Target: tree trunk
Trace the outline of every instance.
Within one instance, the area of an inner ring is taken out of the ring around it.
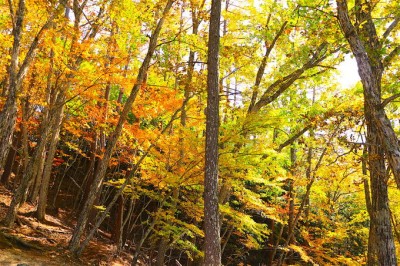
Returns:
[[[78,203],[85,202],[90,191],[90,187],[93,182],[93,179],[96,174],[96,172],[98,169],[98,164],[99,160],[96,156],[98,151],[99,151],[98,145],[99,145],[98,141],[99,137],[97,132],[93,132],[93,140],[90,144],[89,161],[90,163],[88,167],[84,178],[82,183],[82,187],[83,189],[80,195],[80,197],[77,197],[74,203],[74,208],[73,208],[75,211],[75,207]],[[77,208],[77,212],[81,211],[83,207],[84,206],[80,206]]]
[[[294,232],[294,196],[295,198],[294,191],[294,179],[292,178],[288,180],[289,184],[288,194],[289,200],[288,198],[289,204],[289,209],[288,216],[289,214],[288,223],[288,235],[292,235]],[[293,147],[290,148],[291,168],[290,170],[292,177],[295,175],[295,167],[297,159],[296,152],[298,151]],[[292,244],[292,240],[290,240],[288,245]]]
[[[42,154],[44,150],[46,144],[47,138],[48,133],[50,129],[50,126],[43,126],[42,128],[41,137],[37,146],[35,152],[29,162],[25,172],[24,172],[19,186],[14,194],[4,222],[5,225],[9,227],[13,225],[18,209],[24,198],[30,185],[32,180],[33,174],[38,172],[38,159]]]
[[[0,170],[4,168],[4,164],[8,154],[10,147],[12,143],[12,138],[14,130],[17,112],[17,107],[16,103],[17,95],[17,90],[21,84],[18,80],[18,75],[19,53],[21,42],[21,37],[25,12],[25,0],[20,0],[18,4],[18,9],[16,13],[16,20],[14,25],[13,23],[13,29],[12,34],[14,39],[13,44],[10,67],[8,68],[9,72],[8,94],[6,102],[0,114]]]
[[[160,241],[158,250],[157,255],[155,266],[164,266],[165,255],[169,247],[169,239],[165,238],[167,237],[162,237]]]
[[[293,178],[296,172],[297,154],[296,156],[297,150],[293,147],[291,147],[290,150],[291,166],[290,170],[292,177],[292,178],[288,180],[289,182],[289,188],[288,195],[289,199],[288,226],[288,245],[289,245],[293,244],[295,238],[290,236],[294,236],[295,224],[294,225],[295,217],[295,206],[294,199],[295,195],[294,188],[294,180]],[[293,264],[293,260],[289,259],[288,262],[289,264]],[[306,197],[305,199],[306,203],[310,197]],[[292,250],[287,253],[292,254]]]
[[[371,7],[366,4],[366,7],[358,6],[354,9],[358,11],[356,15],[362,27],[356,29],[351,22],[348,14],[347,1],[337,1],[338,9],[338,18],[343,32],[349,44],[357,62],[358,68],[358,72],[360,76],[364,91],[364,98],[365,104],[370,111],[370,123],[376,124],[376,133],[379,138],[379,143],[383,148],[398,187],[400,188],[400,144],[382,105],[381,98],[381,81],[385,66],[381,54],[379,50],[381,46],[370,12]]]
[[[136,202],[136,201],[133,196],[131,196],[129,201],[127,214],[125,216],[123,220],[120,232],[119,240],[117,244],[117,254],[119,254],[122,250],[123,249],[126,242],[127,238],[128,235],[131,230],[129,230],[129,226],[132,218],[132,214],[135,208]],[[127,177],[128,179],[130,175],[127,175]]]
[[[2,168],[5,156],[7,156],[10,143],[14,130],[17,112],[16,99],[17,101],[17,93],[22,84],[24,78],[35,56],[36,49],[45,30],[49,28],[58,12],[57,8],[43,26],[42,26],[32,42],[21,66],[18,69],[18,62],[23,20],[24,19],[25,5],[25,0],[20,0],[17,12],[17,17],[15,25],[13,25],[13,34],[14,38],[13,47],[9,72],[9,89],[6,103],[0,115],[0,168]],[[15,192],[8,211],[3,223],[8,227],[13,225],[18,208],[25,196],[31,180],[31,172],[36,173],[29,166],[25,169],[30,170],[30,174],[24,174],[21,180],[21,184]],[[40,142],[44,142],[42,137]],[[35,161],[31,160],[29,164]],[[39,154],[38,152],[35,157]]]
[[[400,147],[395,133],[385,113],[384,107],[381,102],[381,85],[382,75],[385,67],[382,60],[382,56],[379,50],[381,46],[371,14],[372,9],[368,2],[363,4],[356,2],[355,10],[357,21],[361,26],[357,28],[351,22],[348,12],[347,1],[337,0],[337,7],[339,23],[344,34],[356,59],[358,67],[358,71],[363,85],[364,93],[364,109],[367,128],[368,161],[370,174],[371,198],[371,204],[369,212],[370,216],[370,232],[368,250],[368,265],[397,265],[396,253],[390,219],[390,212],[388,204],[388,177],[385,165],[385,156],[387,159],[397,184],[400,188]]]
[[[12,171],[15,160],[15,157],[17,153],[18,148],[21,143],[22,133],[21,131],[16,133],[16,137],[14,139],[13,144],[7,157],[3,173],[2,174],[1,179],[0,181],[3,185],[8,186],[9,180],[11,176]]]
[[[122,237],[123,230],[123,226],[124,202],[124,198],[121,194],[118,198],[114,211],[114,221],[113,225],[112,238],[115,244],[118,246],[122,241],[121,237]]]
[[[0,114],[0,169],[4,169],[4,164],[8,155],[10,147],[12,143],[12,138],[14,130],[17,112],[16,99],[16,86],[15,82],[11,81],[8,95],[7,100]]]
[[[392,231],[390,216],[387,179],[388,181],[387,173],[385,165],[384,152],[382,148],[379,144],[379,139],[375,123],[371,123],[371,115],[367,106],[365,106],[365,116],[367,123],[367,131],[368,159],[370,175],[371,203],[369,212],[370,216],[370,227],[368,249],[368,265],[397,265],[396,252]]]
[[[16,184],[19,183],[22,178],[22,175],[26,172],[29,162],[29,152],[28,127],[27,125],[29,117],[29,101],[27,101],[22,110],[22,112],[21,135],[22,135],[21,140],[21,151],[22,149],[21,156],[21,162],[19,166],[18,172],[14,181],[14,187],[16,187]]]
[[[278,236],[277,235],[276,241],[274,245],[271,253],[269,257],[268,258],[268,265],[273,265],[273,262],[279,246],[279,244],[282,238],[283,231],[285,226],[282,223],[280,226],[280,230]]]
[[[39,221],[45,221],[45,215],[47,203],[47,199],[49,186],[50,182],[51,172],[59,138],[59,134],[61,127],[63,117],[64,107],[65,94],[61,91],[56,102],[56,108],[55,113],[53,119],[53,124],[52,129],[53,131],[49,143],[50,143],[44,167],[42,181],[41,183],[37,210],[36,214]]]
[[[42,182],[44,166],[45,162],[46,154],[46,149],[44,149],[42,153],[42,154],[39,155],[38,162],[37,173],[33,173],[33,180],[32,178],[33,183],[30,189],[29,201],[33,203],[35,202],[38,196]]]
[[[218,149],[219,127],[219,62],[220,19],[221,11],[221,0],[212,0],[209,32],[208,49],[208,55],[207,96],[206,121],[205,175],[204,186],[204,217],[205,239],[205,250],[204,265],[211,266],[217,266],[221,265],[220,225],[219,220],[218,191]]]

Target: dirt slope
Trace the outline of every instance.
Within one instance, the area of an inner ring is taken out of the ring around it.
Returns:
[[[11,229],[0,226],[0,265],[27,265],[32,266],[85,265],[129,265],[130,255],[124,253],[117,257],[115,254],[115,248],[109,240],[105,237],[94,239],[82,255],[80,259],[73,258],[66,249],[69,240],[73,229],[73,221],[67,218],[71,216],[61,209],[54,216],[50,215],[46,215],[46,223],[39,223],[34,216],[35,206],[25,203],[20,209],[18,218],[15,226]],[[11,199],[12,193],[1,185],[0,187],[0,221],[4,218]]]

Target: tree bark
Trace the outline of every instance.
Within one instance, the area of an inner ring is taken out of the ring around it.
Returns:
[[[370,228],[368,248],[368,265],[397,265],[395,245],[393,239],[389,206],[387,178],[383,149],[378,144],[378,139],[376,127],[373,124],[368,127],[368,135],[367,139],[369,146],[369,165],[371,185],[371,199],[370,222]]]
[[[32,182],[32,186],[28,189],[30,194],[29,197],[29,201],[33,203],[35,202],[38,196],[42,182],[43,173],[46,155],[46,150],[44,149],[42,153],[41,155],[40,153],[37,163],[38,163],[37,172],[33,173]]]
[[[288,194],[289,200],[288,198],[289,204],[289,208],[288,216],[289,214],[288,223],[288,234],[289,236],[293,234],[294,234],[294,206],[294,196],[295,198],[294,191],[294,180],[295,179],[291,178],[288,180],[289,184],[289,189]],[[298,151],[293,147],[290,148],[291,167],[290,171],[292,175],[292,178],[295,174],[295,167],[297,159],[296,152]],[[289,242],[289,245],[293,243],[292,238]]]
[[[220,29],[221,0],[212,0],[209,32],[208,51],[207,99],[206,120],[205,174],[204,187],[204,218],[205,240],[205,251],[204,265],[211,266],[217,266],[221,265],[220,225],[219,218],[218,191],[218,149],[219,127],[219,51]]]
[[[169,246],[169,239],[165,237],[162,237],[159,243],[159,247],[158,249],[156,261],[155,266],[163,266],[164,264],[165,259],[165,255],[168,250]]]
[[[8,211],[6,217],[3,222],[6,226],[12,226],[15,220],[16,214],[20,205],[26,198],[26,194],[32,181],[32,176],[38,173],[40,158],[45,148],[47,138],[51,129],[56,130],[50,126],[42,125],[41,130],[41,137],[34,154],[32,158],[29,162],[25,170],[21,179],[21,183],[14,194]],[[15,78],[15,85],[13,90],[11,90],[12,85],[10,85],[10,93],[15,93],[19,89],[26,74],[35,56],[35,52],[44,31],[53,25],[53,21],[56,17],[63,9],[63,5],[59,4],[57,7],[39,31],[32,42],[21,66]],[[13,123],[11,135],[13,133],[14,127]],[[0,134],[5,134],[2,130]],[[12,74],[10,70],[10,78]],[[9,119],[14,119],[17,117],[11,118]],[[9,81],[12,81],[11,77]],[[47,122],[51,124],[50,121]],[[57,109],[56,105],[55,109]]]
[[[122,241],[123,230],[123,226],[124,207],[125,203],[123,195],[119,195],[113,214],[113,225],[112,238],[114,242],[117,246],[119,249],[119,245]]]
[[[387,175],[384,156],[384,151],[379,142],[377,126],[372,120],[370,110],[365,102],[364,108],[367,125],[368,162],[370,175],[370,188],[371,192],[369,205],[370,227],[368,243],[368,265],[397,265],[396,252],[392,231],[390,215],[388,192]]]
[[[8,154],[3,173],[2,173],[0,182],[7,187],[11,176],[13,165],[14,167],[15,158],[19,147],[21,143],[22,133],[21,131],[16,133],[14,137],[13,144]]]

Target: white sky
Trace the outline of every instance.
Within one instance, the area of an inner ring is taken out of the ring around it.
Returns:
[[[338,81],[341,85],[343,89],[351,87],[355,85],[360,79],[358,72],[358,68],[355,59],[351,57],[353,56],[347,55],[346,55],[344,61],[338,66],[339,74],[337,75],[337,79]]]

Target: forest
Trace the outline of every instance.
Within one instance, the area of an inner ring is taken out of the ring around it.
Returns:
[[[57,233],[46,228],[61,219],[58,235],[65,231],[65,241],[58,244],[57,251],[74,258],[76,263],[84,261],[89,251],[97,256],[105,255],[95,246],[101,242],[111,250],[109,257],[125,257],[123,265],[206,265],[372,265],[395,266],[400,260],[400,1],[380,0],[86,0],[0,0],[0,257],[4,255],[7,238],[30,246],[39,229],[49,239]],[[359,81],[348,85],[339,69],[353,61],[354,73],[358,73]]]

